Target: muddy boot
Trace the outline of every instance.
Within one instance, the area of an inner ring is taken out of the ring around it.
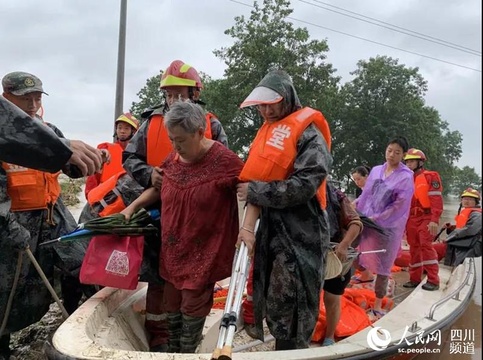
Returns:
[[[172,353],[176,353],[180,352],[181,347],[180,346],[180,341],[182,329],[182,314],[178,312],[176,313],[168,313],[168,348],[167,352]]]
[[[194,317],[183,314],[182,317],[182,330],[180,344],[181,342],[181,353],[195,353],[196,349],[200,342],[202,337],[202,333],[206,317]]]

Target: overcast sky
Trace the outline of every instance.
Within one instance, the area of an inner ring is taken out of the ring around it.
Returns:
[[[474,167],[481,176],[482,131],[481,126],[481,2],[477,0],[393,0],[389,1],[371,0],[308,0],[300,1],[292,0],[293,18],[313,24],[294,21],[295,26],[307,28],[313,39],[327,39],[329,47],[328,59],[345,82],[349,80],[358,60],[384,55],[399,59],[400,64],[419,68],[422,75],[428,82],[429,90],[426,96],[426,104],[437,109],[443,119],[450,123],[450,129],[460,131],[463,136],[463,155],[458,165]],[[68,138],[83,140],[92,145],[111,140],[114,115],[118,44],[120,0],[2,0],[0,4],[0,78],[10,71],[26,71],[36,75],[44,82],[44,89],[50,96],[44,96],[45,120],[56,124]],[[222,77],[225,65],[213,55],[213,50],[232,45],[233,40],[223,33],[235,23],[234,17],[240,15],[249,16],[253,2],[249,0],[169,0],[130,0],[128,4],[125,76],[124,109],[128,110],[133,101],[138,101],[136,94],[145,84],[146,79],[166,68],[172,60],[180,59],[215,78]],[[465,48],[465,52],[390,30],[332,12],[340,12],[353,16],[358,14],[390,24],[444,41]]]

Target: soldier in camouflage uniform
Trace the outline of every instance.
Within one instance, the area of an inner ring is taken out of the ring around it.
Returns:
[[[330,137],[325,119],[319,111],[302,107],[289,75],[282,71],[272,71],[265,76],[240,107],[255,105],[265,121],[252,144],[246,164],[239,178],[244,182],[237,185],[239,200],[247,201],[247,210],[239,235],[239,241],[244,241],[250,252],[254,251],[253,284],[253,297],[256,331],[258,338],[263,339],[262,322],[265,318],[271,333],[276,339],[275,350],[288,350],[308,347],[318,317],[320,291],[322,286],[325,255],[329,246],[329,232],[327,214],[321,207],[322,203],[316,195],[323,199],[324,183],[333,160],[329,152]],[[254,226],[259,216],[260,222],[255,241]]]
[[[39,320],[48,310],[49,306],[52,301],[50,293],[26,255],[22,251],[25,247],[29,246],[49,280],[53,281],[54,263],[68,272],[69,262],[61,261],[69,258],[69,245],[59,244],[55,251],[50,247],[37,247],[41,242],[58,237],[75,229],[77,224],[59,196],[54,204],[47,203],[46,209],[10,211],[14,194],[17,204],[24,204],[23,195],[18,195],[14,192],[16,183],[10,177],[9,172],[27,171],[27,168],[1,162],[0,185],[0,205],[2,222],[1,226],[2,236],[0,240],[0,271],[2,275],[0,283],[0,324],[3,320],[6,313],[7,300],[11,292],[17,265],[21,260],[20,277],[15,289],[14,298],[5,330],[0,339],[0,354],[7,357],[10,351],[8,345],[11,332],[17,331]],[[28,114],[34,121],[43,122],[36,114],[41,105],[43,90],[41,81],[34,75],[22,72],[14,72],[6,75],[2,80],[3,96]],[[61,170],[71,178],[78,178],[84,176],[79,168],[65,163]],[[60,138],[64,137],[61,131],[52,124],[44,123]],[[63,275],[63,282],[72,280],[66,271]],[[65,162],[69,152],[64,150],[61,159]],[[44,185],[39,185],[39,191],[44,191]],[[64,304],[69,307],[67,303],[64,298]],[[68,311],[73,309],[72,303]],[[28,182],[23,177],[22,181]]]

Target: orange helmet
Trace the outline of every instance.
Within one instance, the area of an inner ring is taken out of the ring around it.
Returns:
[[[423,151],[420,150],[415,148],[410,148],[404,158],[404,160],[417,160],[426,161],[426,157]]]
[[[115,124],[117,125],[118,122],[124,122],[128,124],[133,127],[135,131],[137,131],[139,127],[139,121],[129,112],[128,112],[121,115],[116,119]]]
[[[461,198],[466,197],[470,197],[474,198],[478,200],[480,200],[480,193],[476,190],[472,188],[467,188],[466,191],[465,189],[461,195]]]
[[[193,87],[201,89],[203,86],[199,75],[195,68],[187,64],[180,60],[174,60],[168,67],[164,72],[161,78],[160,88],[163,88],[173,86],[180,86]]]

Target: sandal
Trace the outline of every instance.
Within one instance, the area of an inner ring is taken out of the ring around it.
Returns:
[[[362,280],[359,276],[353,275],[355,276],[351,277],[351,283],[354,284],[370,283],[374,281],[376,279],[374,278],[367,280]]]

